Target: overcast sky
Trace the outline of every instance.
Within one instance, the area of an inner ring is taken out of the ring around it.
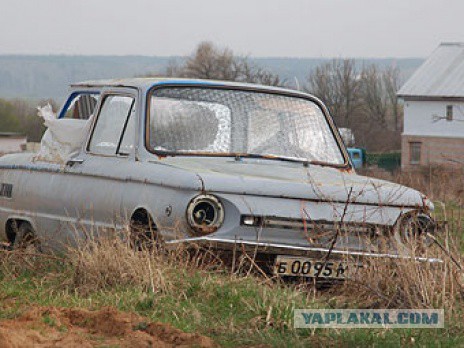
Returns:
[[[138,55],[184,55],[190,53],[199,41],[208,40],[233,49],[237,53],[258,56],[315,57],[426,57],[441,42],[464,41],[464,0],[106,0],[0,0],[0,54],[22,53],[27,54]]]

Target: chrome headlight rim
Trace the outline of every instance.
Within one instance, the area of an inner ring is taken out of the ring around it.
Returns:
[[[205,235],[213,233],[219,229],[223,224],[225,215],[223,205],[217,197],[211,194],[200,194],[192,199],[188,204],[186,212],[188,224],[196,234]]]
[[[429,237],[434,235],[436,231],[436,222],[429,214],[418,211],[413,211],[401,215],[395,228],[396,232],[395,234],[399,237],[399,240],[403,243],[419,242],[426,247],[430,247],[434,242],[434,238]]]

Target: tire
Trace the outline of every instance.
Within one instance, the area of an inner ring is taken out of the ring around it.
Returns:
[[[143,212],[133,217],[130,224],[130,235],[131,243],[133,247],[139,250],[146,248],[152,249],[154,247],[158,247],[162,245],[162,240],[158,233],[157,228],[153,220],[149,214]]]
[[[37,238],[35,231],[30,223],[26,222],[20,222],[16,232],[14,240],[11,247],[15,250],[26,250],[35,249],[36,251],[40,251],[40,244]]]

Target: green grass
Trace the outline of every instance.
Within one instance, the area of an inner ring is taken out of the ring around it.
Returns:
[[[224,271],[209,272],[189,267],[177,266],[160,270],[167,273],[165,279],[171,284],[163,291],[154,292],[139,284],[126,284],[117,286],[82,289],[76,287],[72,280],[75,270],[72,263],[59,261],[52,258],[44,260],[32,258],[26,263],[17,260],[11,264],[11,258],[3,258],[0,251],[0,319],[14,319],[32,306],[78,307],[94,310],[109,306],[125,311],[138,313],[152,321],[168,323],[186,332],[196,332],[210,337],[220,345],[226,347],[261,345],[279,347],[327,346],[348,347],[354,346],[389,347],[417,346],[422,347],[447,347],[464,346],[464,304],[460,301],[454,317],[446,322],[444,329],[337,329],[297,330],[293,328],[293,309],[298,308],[363,308],[362,303],[351,300],[349,292],[300,290],[289,284],[270,283],[261,278],[231,275]],[[461,249],[464,244],[464,234],[460,228],[464,225],[464,219],[457,204],[449,204],[446,209],[451,233],[461,239]],[[446,212],[436,203],[436,217],[441,220]],[[57,326],[53,319],[45,316],[44,323],[50,326]]]
[[[464,343],[464,331],[462,323],[448,323],[445,329],[388,330],[354,329],[350,330],[320,329],[315,331],[307,330],[296,330],[292,328],[293,308],[330,308],[341,301],[335,301],[328,293],[312,296],[288,286],[262,284],[262,280],[251,277],[243,278],[218,273],[206,274],[202,271],[193,271],[182,274],[177,285],[185,294],[180,298],[171,294],[155,293],[148,293],[135,286],[130,286],[90,292],[84,295],[76,292],[67,284],[68,270],[57,264],[54,276],[42,274],[21,273],[16,276],[2,274],[0,285],[0,318],[13,318],[34,305],[45,306],[74,307],[97,309],[107,306],[113,306],[122,311],[135,312],[152,320],[168,323],[187,332],[198,332],[212,338],[222,346],[228,347],[263,344],[278,347],[306,346],[310,344],[341,346],[409,346],[413,345],[451,347]],[[51,318],[44,317],[45,323],[51,326],[56,325]],[[349,303],[344,303],[345,308],[354,307]]]

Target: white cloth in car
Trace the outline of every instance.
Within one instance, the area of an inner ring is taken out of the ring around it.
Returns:
[[[40,150],[34,157],[34,161],[40,161],[64,164],[70,159],[78,154],[82,147],[90,130],[92,119],[92,115],[89,120],[71,119],[58,119],[56,114],[52,110],[51,104],[42,107],[38,107],[38,116],[44,118],[44,125],[48,128],[42,137]]]

